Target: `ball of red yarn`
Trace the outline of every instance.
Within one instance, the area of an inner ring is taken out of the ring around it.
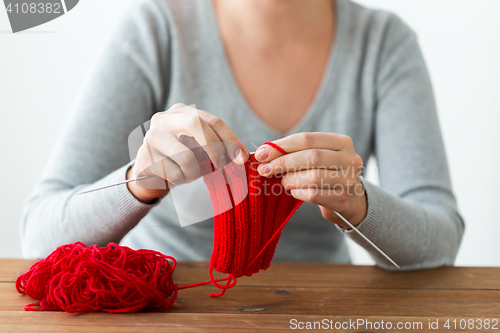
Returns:
[[[17,292],[27,295],[40,302],[26,305],[25,310],[35,311],[48,310],[63,310],[67,312],[94,312],[99,311],[113,313],[135,312],[145,308],[167,309],[175,302],[178,289],[171,277],[176,265],[175,258],[150,250],[135,250],[112,243],[105,247],[87,246],[80,242],[59,247],[46,258],[32,265],[29,271],[18,277],[16,281]]]

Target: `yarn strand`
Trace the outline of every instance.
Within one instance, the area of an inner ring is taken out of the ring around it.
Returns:
[[[266,142],[262,145],[268,145],[279,151],[281,154],[286,155],[289,153],[287,152],[277,145],[271,142]]]

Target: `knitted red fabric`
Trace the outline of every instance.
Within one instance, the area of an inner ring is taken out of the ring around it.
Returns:
[[[249,276],[270,266],[282,229],[302,202],[292,197],[281,185],[280,177],[262,177],[257,171],[258,163],[252,155],[250,159],[244,166],[246,177],[241,177],[240,167],[232,163],[224,169],[224,177],[209,177],[208,171],[214,170],[213,164],[206,162],[201,164],[204,169],[204,180],[208,187],[215,211],[229,194],[234,207],[216,216],[214,226],[214,246],[210,262],[209,276],[212,280],[179,287],[171,279],[176,266],[175,258],[150,250],[137,250],[111,243],[106,247],[86,246],[80,242],[60,246],[45,259],[38,262],[16,280],[16,287],[19,293],[25,294],[41,302],[26,305],[25,310],[63,310],[67,312],[82,312],[101,311],[113,313],[133,312],[146,308],[155,308],[166,309],[174,303],[178,290],[212,283],[223,291],[210,296],[222,296],[225,290],[236,285],[236,278],[245,275]],[[213,269],[230,275],[226,278],[215,279],[212,273]],[[271,143],[267,144],[286,154],[281,148]],[[226,285],[219,285],[220,281],[226,281]]]
[[[229,191],[231,198],[245,198],[235,206],[233,201],[233,208],[214,217],[214,246],[210,262],[210,270],[214,269],[222,273],[226,273],[235,280],[230,285],[222,286],[212,282],[222,290],[233,286],[236,282],[235,278],[245,275],[250,276],[262,269],[264,270],[269,267],[281,234],[281,230],[302,203],[302,201],[295,199],[281,184],[281,177],[263,177],[258,173],[257,168],[260,163],[256,161],[255,156],[251,155],[249,161],[245,164],[246,178],[241,178],[238,164],[231,163],[224,170],[226,181],[218,177],[203,177],[208,188],[215,211],[221,211],[216,206],[222,204]],[[281,148],[268,142],[266,144],[278,149],[281,153],[286,154]]]

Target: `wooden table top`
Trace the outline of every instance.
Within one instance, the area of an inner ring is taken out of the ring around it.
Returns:
[[[27,312],[23,310],[24,306],[33,301],[27,296],[18,294],[15,288],[15,279],[27,270],[34,261],[10,259],[0,259],[0,332],[21,332],[25,331],[52,332],[219,332],[286,331],[310,326],[335,331],[354,331],[363,332],[380,331],[487,332],[500,330],[500,268],[484,267],[445,267],[432,270],[412,272],[388,272],[372,266],[362,266],[330,264],[290,263],[272,263],[270,268],[251,277],[241,277],[234,288],[227,291],[223,297],[211,298],[208,294],[219,290],[210,285],[179,291],[178,297],[172,308],[162,312],[143,312],[128,314],[114,314],[96,313],[70,314],[62,312]],[[179,262],[173,278],[180,285],[208,280],[208,262]],[[429,323],[436,325],[437,320],[438,329],[429,329]]]

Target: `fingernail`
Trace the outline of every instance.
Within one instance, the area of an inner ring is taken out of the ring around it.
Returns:
[[[265,176],[271,172],[271,168],[270,164],[262,164],[258,167],[258,171],[261,175]]]
[[[239,155],[241,154],[241,150],[242,149],[238,148],[234,151],[234,158],[233,160],[241,159],[241,157]]]
[[[220,156],[218,162],[218,168],[221,169],[227,164],[227,159],[225,154],[224,154]]]
[[[258,148],[255,154],[257,159],[260,160],[264,160],[268,158],[269,156],[269,152],[267,148],[261,147],[263,148]]]
[[[245,162],[245,158],[249,156],[248,155],[246,151],[242,150],[239,148],[237,148],[234,153],[235,158],[235,162],[243,164]]]

